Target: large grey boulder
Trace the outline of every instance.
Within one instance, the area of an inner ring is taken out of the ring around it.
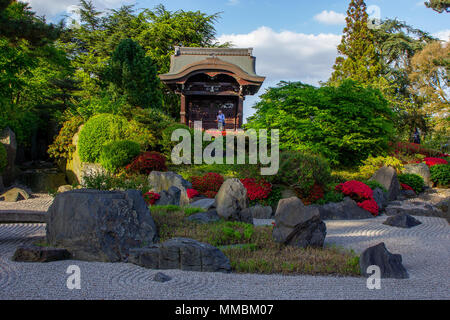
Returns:
[[[400,214],[388,217],[383,223],[383,224],[396,227],[403,228],[411,228],[413,227],[421,224],[422,223],[413,217],[407,214],[403,213],[404,214]]]
[[[378,182],[387,190],[387,197],[389,201],[395,200],[400,193],[401,187],[400,189],[400,184],[397,177],[396,170],[393,168],[384,166],[375,172],[375,174],[369,179]]]
[[[182,178],[182,176],[177,174],[173,172],[166,172],[152,171],[149,176],[148,179],[149,184],[152,186],[152,190],[158,193],[169,190],[170,187],[174,186],[180,189],[180,206],[185,206],[189,204],[189,199],[186,190],[192,188],[192,184],[188,181]]]
[[[0,141],[4,146],[6,150],[7,154],[7,165],[2,174],[3,178],[3,183],[8,186],[14,183],[15,177],[15,162],[17,151],[17,143],[15,134],[8,126],[2,131],[0,133]]]
[[[388,251],[383,241],[377,245],[370,247],[362,252],[360,256],[360,262],[359,260],[361,274],[366,277],[371,276],[367,272],[367,268],[372,265],[375,265],[379,267],[381,272],[381,278],[389,278],[404,279],[409,277],[407,272],[402,263],[402,258],[400,254],[393,254]]]
[[[321,220],[319,211],[317,208],[310,206],[305,206],[299,198],[295,197],[285,199],[281,199],[278,204],[277,210],[275,216],[275,226],[273,230],[273,237],[276,242],[283,243],[289,245],[305,248],[309,246],[314,247],[323,247],[326,234],[326,228],[325,223]]]
[[[433,186],[433,182],[431,180],[431,176],[429,167],[424,163],[420,163],[416,164],[407,164],[404,166],[403,173],[406,174],[416,174],[422,177],[424,180],[425,185],[431,187]]]
[[[179,269],[187,271],[218,272],[229,272],[231,268],[228,258],[217,248],[209,244],[186,238],[173,238],[163,243],[153,245],[143,248],[135,248],[130,250],[130,254],[128,262],[147,268],[154,269]]]
[[[215,205],[218,215],[222,218],[226,220],[241,221],[247,220],[248,216],[248,213],[243,216],[241,215],[241,211],[248,207],[249,203],[247,196],[247,191],[239,179],[234,178],[232,179],[227,179],[222,185],[217,194],[215,198]]]
[[[158,239],[156,226],[148,208],[140,192],[136,190],[120,191],[104,191],[84,189],[79,189],[57,194],[47,213],[48,219],[46,232],[47,242],[52,245],[64,247],[72,254],[74,259],[92,261],[116,262],[126,259],[129,249],[154,243]]]
[[[12,258],[13,261],[20,262],[49,262],[70,259],[72,255],[66,249],[62,248],[58,248],[44,247],[31,245],[29,246],[21,246],[17,248]]]
[[[369,219],[375,217],[369,212],[359,207],[356,202],[349,197],[345,197],[343,201],[336,203],[329,203],[322,205],[311,205],[310,207],[318,209],[322,220],[346,220]]]

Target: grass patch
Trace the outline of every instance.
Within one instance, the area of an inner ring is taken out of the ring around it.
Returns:
[[[152,214],[153,215],[164,215],[170,212],[177,212],[182,210],[180,206],[174,205],[153,205],[149,207]]]
[[[186,216],[190,216],[197,213],[203,212],[207,211],[205,209],[196,207],[187,207],[183,208],[184,213]]]
[[[152,215],[159,229],[161,243],[173,237],[185,237],[208,243],[221,249],[229,259],[234,272],[243,273],[256,273],[271,274],[275,273],[292,274],[359,276],[359,258],[354,252],[335,246],[330,246],[323,248],[310,248],[304,249],[287,246],[274,242],[272,238],[272,226],[266,226],[256,227],[252,225],[240,222],[228,222],[223,220],[209,224],[200,224],[186,220],[186,213],[182,210],[166,213],[152,211]]]

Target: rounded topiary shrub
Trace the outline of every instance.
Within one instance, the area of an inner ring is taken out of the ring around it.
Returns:
[[[124,133],[128,123],[125,117],[109,114],[100,114],[90,118],[85,124],[81,131],[78,143],[78,147],[80,159],[84,162],[89,162],[93,163],[98,162],[102,148],[104,144],[111,141],[123,139]]]
[[[398,177],[399,182],[407,185],[411,187],[417,194],[423,191],[424,185],[424,179],[420,176],[416,174],[399,174]]]
[[[113,141],[104,145],[102,148],[99,159],[100,163],[107,171],[112,172],[116,172],[119,168],[123,167],[131,162],[140,152],[140,148],[139,144],[133,141],[125,140],[116,140],[118,141]]]
[[[273,176],[267,176],[267,179],[274,183],[284,184],[293,188],[297,191],[304,197],[308,197],[314,185],[325,186],[331,181],[331,170],[328,161],[321,156],[299,151],[285,151],[280,153],[280,165],[278,173]]]
[[[0,143],[0,175],[2,174],[7,165],[7,153],[6,149],[2,143]]]
[[[130,164],[126,166],[127,171],[131,173],[135,173],[148,175],[153,171],[167,171],[166,160],[165,156],[157,152],[152,151],[148,151],[141,154],[133,160]]]
[[[433,182],[440,186],[449,187],[450,185],[450,164],[439,164],[430,167],[431,179]]]

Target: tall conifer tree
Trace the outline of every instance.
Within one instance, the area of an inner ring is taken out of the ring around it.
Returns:
[[[351,0],[347,11],[346,26],[343,31],[343,36],[338,49],[339,54],[333,67],[334,71],[329,81],[330,84],[336,85],[349,78],[359,82],[364,85],[374,84],[378,82],[379,77],[382,71],[380,60],[376,52],[374,42],[374,38],[372,33],[368,26],[368,15],[366,9],[366,3],[362,0]]]

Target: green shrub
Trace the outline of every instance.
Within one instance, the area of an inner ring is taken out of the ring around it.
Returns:
[[[344,196],[342,193],[335,190],[331,190],[331,191],[325,193],[324,197],[316,202],[316,204],[322,205],[328,203],[335,203],[340,202],[343,200]]]
[[[72,144],[73,137],[77,132],[79,128],[83,123],[83,118],[76,116],[64,122],[62,127],[55,139],[53,143],[48,147],[48,153],[52,158],[57,159],[69,159],[76,148],[76,146]]]
[[[6,167],[8,162],[7,157],[7,153],[6,149],[2,143],[0,143],[0,175],[1,175]]]
[[[200,213],[201,212],[205,212],[205,209],[201,208],[193,207],[187,207],[183,209],[186,216],[190,216],[194,214]]]
[[[81,130],[78,144],[80,157],[83,162],[98,162],[103,145],[112,141],[119,140],[128,140],[136,142],[140,145],[142,150],[146,149],[150,146],[154,145],[155,142],[153,137],[149,130],[145,128],[145,126],[136,121],[130,121],[129,123],[125,117],[111,114],[101,114],[93,116],[89,119]]]
[[[121,176],[115,176],[109,173],[97,173],[88,176],[84,176],[82,185],[84,188],[102,190],[126,190],[133,189],[141,191],[143,194],[149,191],[151,188],[148,181],[147,176],[143,175],[137,175],[129,177]]]
[[[314,184],[325,186],[331,181],[331,170],[329,164],[323,157],[299,151],[285,151],[280,153],[280,165],[278,173],[273,176],[267,176],[267,180],[271,180],[273,182],[286,185],[291,187],[306,197],[309,196],[309,193]]]
[[[405,184],[409,186],[414,189],[414,190],[417,194],[423,191],[424,185],[424,181],[422,177],[416,174],[400,174],[399,176],[398,174],[398,179],[400,182]]]
[[[450,185],[450,164],[441,164],[439,165],[435,165],[430,167],[431,179],[433,182],[441,186],[449,187]]]
[[[99,160],[100,164],[109,172],[117,172],[118,169],[130,163],[135,157],[139,155],[140,151],[140,147],[138,143],[133,141],[125,140],[117,140],[103,145],[100,155]]]
[[[402,161],[394,157],[389,156],[385,157],[381,156],[375,157],[370,156],[363,162],[363,166],[360,167],[359,172],[364,178],[368,179],[379,169],[384,166],[390,166],[396,169],[398,174],[402,171],[403,165]]]
[[[171,159],[171,155],[173,147],[180,143],[177,141],[171,141],[171,137],[173,132],[177,129],[185,129],[190,131],[192,138],[193,136],[193,130],[191,129],[187,126],[183,124],[179,123],[173,123],[163,130],[162,131],[162,137],[161,141],[162,149],[162,153],[168,158],[166,159]],[[192,143],[192,149],[191,153],[193,153],[193,140]]]
[[[374,189],[379,188],[385,192],[387,192],[386,188],[377,181],[373,180],[361,180],[361,182],[365,183],[367,185],[373,190],[376,190]]]

